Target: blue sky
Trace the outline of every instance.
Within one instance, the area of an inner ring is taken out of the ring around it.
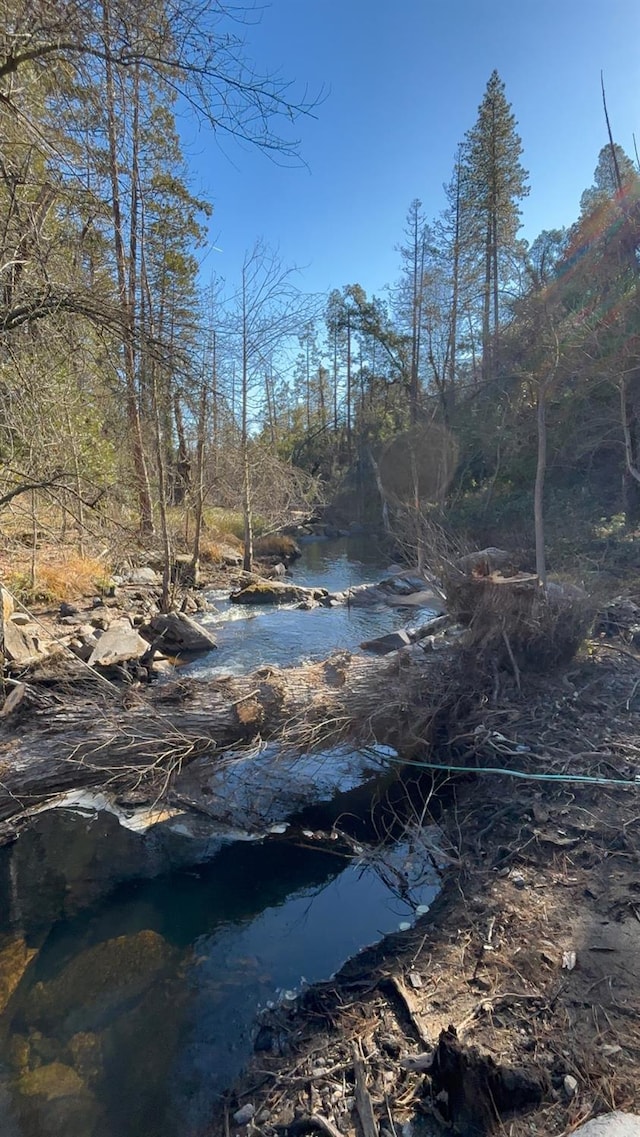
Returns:
[[[307,291],[321,291],[358,281],[368,292],[378,294],[399,275],[397,251],[409,202],[420,197],[428,217],[443,207],[442,183],[450,178],[456,146],[473,123],[490,74],[497,67],[519,125],[532,192],[523,204],[523,235],[532,240],[541,229],[570,224],[577,216],[581,192],[590,184],[600,148],[607,141],[600,89],[600,70],[604,71],[608,105],[615,139],[633,156],[633,132],[640,145],[640,5],[637,0],[274,0],[245,32],[247,54],[259,70],[275,72],[292,81],[295,95],[324,93],[313,118],[300,119],[295,128],[305,165],[289,169],[227,139],[221,146],[203,127],[195,136],[188,121],[182,125],[196,190],[204,192],[214,204],[210,241],[222,251],[209,251],[201,269],[206,280],[215,271],[233,285],[245,250],[259,237],[278,248],[285,263],[301,266],[300,285]]]

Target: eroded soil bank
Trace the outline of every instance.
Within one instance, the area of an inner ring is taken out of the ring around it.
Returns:
[[[562,1134],[593,1115],[614,1109],[639,1110],[637,1070],[640,1053],[640,801],[635,779],[640,773],[640,712],[638,656],[622,644],[592,645],[582,659],[554,678],[530,678],[494,707],[487,701],[484,728],[476,726],[476,765],[545,775],[545,781],[484,772],[457,778],[450,807],[438,819],[449,841],[444,889],[430,912],[413,928],[354,958],[333,980],[308,990],[291,1010],[278,1009],[262,1019],[251,1064],[212,1122],[209,1133],[247,1132],[292,1137],[305,1133],[398,1135],[440,1132],[443,1121],[462,1134],[500,1131],[506,1121],[509,1134]],[[425,1071],[441,1036],[451,1025],[458,1036],[437,1059],[437,1078]],[[450,746],[452,765],[460,738]],[[237,1122],[252,1115],[247,1129]]]

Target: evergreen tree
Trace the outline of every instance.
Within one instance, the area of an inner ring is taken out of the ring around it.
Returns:
[[[490,77],[475,125],[467,134],[464,163],[464,206],[479,269],[482,274],[482,373],[485,380],[492,377],[497,350],[500,315],[500,295],[512,276],[514,259],[522,250],[517,236],[520,223],[519,202],[528,194],[527,173],[521,164],[522,144],[516,130],[516,121],[505,95],[505,86],[495,70]]]
[[[631,189],[638,186],[640,179],[633,162],[625,152],[618,144],[614,143],[613,148],[607,144],[600,151],[597,165],[594,174],[594,184],[583,193],[580,202],[581,213],[583,217],[597,207],[616,197],[618,190],[618,177],[624,189]]]

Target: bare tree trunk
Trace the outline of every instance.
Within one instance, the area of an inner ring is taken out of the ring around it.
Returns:
[[[253,557],[253,526],[251,492],[251,475],[249,459],[248,420],[248,403],[249,359],[247,295],[246,270],[243,266],[242,295],[242,388],[241,435],[243,490],[244,547],[243,552],[243,569],[247,572],[251,572]]]
[[[85,553],[84,542],[84,506],[82,492],[81,476],[77,443],[71,422],[68,406],[65,408],[69,440],[73,461],[75,486],[76,490],[77,509],[78,552],[80,557],[84,557]]]
[[[204,465],[207,410],[207,383],[205,374],[202,379],[199,408],[197,432],[196,466],[195,501],[195,518],[192,565],[193,580],[197,581],[199,565],[204,503]],[[213,381],[215,387],[215,349],[214,352],[214,372]]]
[[[457,339],[459,295],[460,253],[461,195],[461,150],[459,146],[456,164],[456,181],[452,273],[452,288],[450,326],[449,365],[449,390],[452,396],[455,389],[455,385],[457,358]]]
[[[536,477],[534,491],[534,511],[536,566],[536,571],[541,585],[545,588],[547,583],[546,566],[544,524],[544,488],[546,469],[547,448],[546,405],[547,390],[546,385],[540,384],[538,391],[537,410],[537,427],[538,443]]]
[[[640,522],[640,367],[629,377],[623,375],[620,387],[620,408],[625,450],[625,468],[623,478],[623,501],[625,516],[625,523],[628,529],[634,529]]]
[[[352,451],[352,386],[351,363],[351,322],[349,309],[347,311],[347,409],[347,451],[349,463],[351,461]]]
[[[179,389],[175,389],[173,397],[174,418],[178,443],[176,469],[176,478],[172,496],[173,503],[178,505],[183,503],[191,487],[191,466],[186,439]]]
[[[492,261],[491,238],[492,231],[491,226],[491,217],[487,222],[487,229],[485,241],[485,275],[483,291],[482,336],[482,378],[484,383],[488,382],[492,375],[491,358],[491,326],[490,322],[491,306],[491,283]]]
[[[338,430],[338,331],[334,328],[333,339],[333,405],[334,427],[334,432],[337,436]]]
[[[371,449],[369,449],[369,458],[373,471],[381,503],[383,527],[386,534],[391,535],[392,531],[389,516],[389,510],[387,498],[381,476],[378,464]]]
[[[271,445],[275,447],[277,441],[275,397],[273,387],[273,376],[271,371],[265,371],[265,392],[267,404],[267,412]]]
[[[151,399],[158,484],[158,499],[160,514],[163,551],[163,576],[160,606],[162,612],[169,612],[172,606],[170,592],[172,560],[171,540],[169,531],[167,507],[166,462],[159,402],[157,376],[158,362],[153,352],[150,357]],[[141,226],[141,239],[140,276],[141,286],[147,300],[149,333],[152,339],[156,339],[151,291],[146,267],[144,211]]]
[[[109,153],[109,172],[114,228],[114,245],[119,297],[123,328],[123,359],[125,378],[126,406],[140,514],[140,530],[145,535],[153,534],[154,529],[151,493],[145,456],[136,382],[136,364],[134,342],[135,325],[134,310],[131,304],[131,288],[135,270],[133,266],[129,265],[129,282],[127,278],[127,267],[123,233],[123,223],[119,176],[116,105],[113,70],[109,52],[111,40],[110,23],[110,6],[108,0],[103,1],[103,32],[105,51],[105,91],[107,106],[107,126]],[[133,216],[130,220],[131,230],[130,249],[136,250],[136,234],[137,218]]]

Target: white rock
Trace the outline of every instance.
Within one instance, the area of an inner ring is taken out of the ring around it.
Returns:
[[[570,1100],[576,1095],[578,1088],[578,1081],[573,1075],[565,1075],[563,1082],[563,1086],[566,1097]]]
[[[573,1137],[640,1137],[640,1116],[620,1111],[615,1111],[610,1113],[600,1115],[574,1130]]]

